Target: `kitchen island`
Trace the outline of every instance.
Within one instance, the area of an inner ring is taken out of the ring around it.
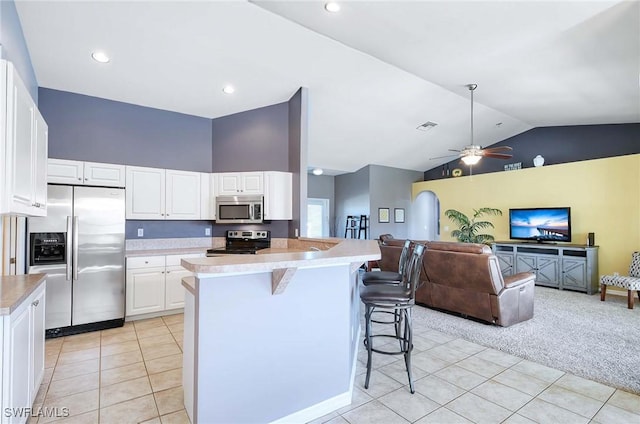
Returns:
[[[359,335],[358,269],[364,262],[381,258],[376,240],[309,239],[289,239],[286,248],[266,249],[255,255],[228,255],[216,257],[183,259],[182,266],[194,273],[196,277],[182,281],[187,291],[185,299],[183,377],[185,406],[192,423],[227,423],[306,422],[322,416],[351,402]]]

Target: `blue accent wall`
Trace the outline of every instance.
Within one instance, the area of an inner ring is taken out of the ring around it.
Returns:
[[[478,165],[473,166],[473,174],[477,174],[504,171],[504,165],[513,163],[522,162],[522,168],[533,168],[533,158],[539,154],[545,158],[545,165],[549,165],[640,153],[640,124],[636,123],[622,124],[590,125],[547,127],[538,127],[512,137],[490,146],[494,147],[506,145],[513,148],[513,158],[505,160],[488,158],[483,158]],[[446,164],[424,172],[424,180],[447,178],[446,171],[448,165],[450,171],[456,168],[462,169],[464,175],[469,175],[469,167],[463,164],[461,160],[456,159]]]
[[[38,85],[35,73],[31,62],[30,55],[28,50],[15,4],[14,0],[0,0],[0,44],[2,47],[2,58],[13,63],[18,73],[25,84],[35,102],[38,103]]]

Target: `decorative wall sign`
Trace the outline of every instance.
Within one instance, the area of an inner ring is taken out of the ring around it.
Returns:
[[[390,209],[388,208],[378,208],[378,222],[381,223],[389,223],[390,221]]]
[[[395,208],[394,211],[394,222],[397,223],[404,223],[405,221],[405,209],[403,208]]]
[[[518,163],[513,163],[504,165],[504,169],[505,171],[516,170],[522,169],[522,162],[516,162]]]
[[[462,169],[458,168],[452,170],[452,176],[455,177],[459,177],[463,175]]]

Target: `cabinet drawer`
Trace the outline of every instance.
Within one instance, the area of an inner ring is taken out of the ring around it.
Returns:
[[[155,267],[165,267],[165,256],[150,256],[148,257],[135,257],[127,258],[126,265],[128,269],[142,268]]]
[[[193,258],[202,257],[205,255],[203,254],[198,253],[195,253],[191,254],[169,255],[166,256],[166,265],[167,267],[172,266],[181,266],[181,260],[184,258]]]

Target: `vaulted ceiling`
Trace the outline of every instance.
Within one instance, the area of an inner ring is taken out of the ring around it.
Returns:
[[[640,122],[640,4],[636,1],[491,1],[342,2],[340,13],[327,13],[322,2],[246,1],[96,1],[16,1],[39,86],[212,118],[287,101],[300,86],[309,87],[309,165],[325,168],[334,173],[354,171],[369,163],[423,171],[450,160],[429,160],[470,143],[470,102],[467,84],[475,82],[474,141],[484,147],[537,126]],[[98,48],[109,53],[112,59],[107,65],[91,60],[91,53]],[[415,128],[429,120],[438,124],[428,132]],[[237,90],[230,96],[221,91],[226,84],[233,84]]]

